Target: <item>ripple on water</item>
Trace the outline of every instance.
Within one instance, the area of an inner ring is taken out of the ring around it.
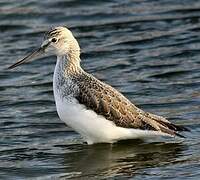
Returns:
[[[199,19],[200,1],[194,0],[189,2],[185,0],[149,1],[143,0],[139,1],[123,0],[125,1],[112,0],[82,1],[78,0],[38,1],[34,0],[28,1],[18,0],[20,1],[0,1],[0,64],[1,68],[0,79],[0,179],[25,179],[29,178],[48,179],[62,179],[71,178],[90,179],[127,178],[134,177],[138,179],[161,179],[165,178],[176,179],[190,178],[199,179],[199,145],[200,125],[199,121],[200,83],[199,75],[200,55],[200,39],[199,35],[200,27]],[[45,31],[51,27],[64,24],[72,30],[80,43],[82,51],[82,65],[87,71],[91,72],[100,79],[114,86],[140,107],[151,112],[168,117],[172,122],[187,126],[191,129],[191,133],[185,132],[186,139],[167,139],[163,142],[152,141],[154,142],[130,141],[122,142],[111,145],[103,144],[89,146],[83,143],[81,137],[60,121],[56,112],[52,88],[52,80],[55,56],[46,56],[11,71],[4,70],[8,66],[38,46],[41,42]]]

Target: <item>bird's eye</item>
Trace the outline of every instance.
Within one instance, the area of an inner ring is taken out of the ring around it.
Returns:
[[[57,38],[52,38],[52,40],[51,41],[55,43],[57,42]]]

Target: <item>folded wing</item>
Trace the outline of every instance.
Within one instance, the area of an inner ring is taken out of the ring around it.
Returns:
[[[136,129],[149,130],[158,131],[173,136],[178,135],[176,136],[184,137],[177,132],[179,131],[184,131],[188,129],[176,125],[170,122],[166,119],[160,116],[155,115],[144,111],[140,109],[133,104],[119,92],[110,86],[98,80],[92,76],[87,74],[82,76],[79,81],[80,92],[78,93],[76,97],[79,103],[83,104],[89,109],[95,111],[98,115],[102,115],[107,119],[114,122],[117,126],[125,128],[132,128]],[[84,77],[84,82],[83,80]]]

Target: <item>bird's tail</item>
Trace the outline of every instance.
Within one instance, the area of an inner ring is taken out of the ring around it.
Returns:
[[[166,134],[173,136],[175,136],[184,137],[184,136],[178,133],[181,131],[189,131],[189,129],[183,126],[176,125],[172,123],[166,119],[160,116],[155,115],[150,113],[147,113],[143,114],[143,121],[149,125],[149,128],[150,126],[152,130],[159,131]]]

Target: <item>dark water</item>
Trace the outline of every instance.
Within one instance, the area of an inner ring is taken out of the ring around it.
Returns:
[[[31,0],[27,1],[21,0],[0,0],[0,7],[0,131],[0,179],[64,179],[68,178],[87,179],[116,179],[120,178],[147,179],[200,179],[200,173],[200,85],[200,1],[196,0],[122,0],[89,0],[85,1],[77,0],[61,0],[57,1],[51,0],[41,1]],[[33,49],[41,44],[43,33],[52,26],[65,25],[72,30],[79,41],[82,49],[82,64],[87,71],[92,73],[100,79],[114,86],[140,107],[147,111],[168,117],[174,123],[185,125],[191,129],[191,133],[186,133],[187,138],[183,140],[169,140],[165,142],[147,142],[133,141],[118,143],[112,145],[102,144],[89,146],[83,143],[79,135],[63,124],[59,119],[56,112],[52,89],[52,77],[56,58],[50,55],[11,71],[2,70]]]

